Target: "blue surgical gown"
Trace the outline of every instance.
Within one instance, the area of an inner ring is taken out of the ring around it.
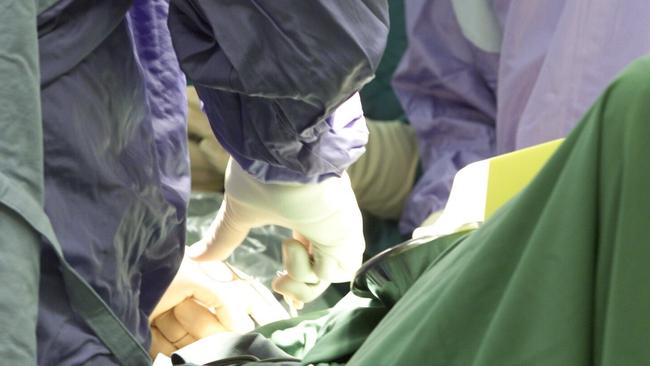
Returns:
[[[380,61],[388,33],[387,0],[329,1],[298,1],[288,0],[260,1],[245,5],[237,0],[172,0],[169,20],[174,46],[182,67],[195,86],[216,136],[236,161],[258,180],[266,182],[315,182],[340,174],[363,153],[368,135],[360,101],[349,97],[370,80]]]
[[[44,151],[45,208],[68,261],[109,305],[113,311],[143,345],[149,342],[148,316],[177,269],[184,246],[184,222],[189,190],[188,157],[186,146],[184,79],[171,49],[170,39],[165,27],[166,5],[165,1],[114,1],[92,2],[65,0],[57,3],[38,16]],[[114,360],[104,345],[70,307],[54,254],[45,245],[42,257],[38,327],[38,362],[43,365],[114,364]]]
[[[380,58],[387,29],[386,0],[348,1],[312,1],[298,9],[286,3],[225,1],[205,2],[198,0],[174,1],[168,26],[169,1],[165,0],[116,0],[106,1],[58,0],[47,6],[24,8],[33,12],[37,22],[40,71],[40,105],[42,109],[43,175],[34,179],[44,179],[44,207],[68,262],[88,282],[145,349],[150,341],[147,317],[175,274],[184,249],[186,208],[189,190],[188,154],[186,144],[186,119],[185,79],[177,58],[200,89],[208,112],[220,118],[212,120],[215,132],[231,153],[257,177],[265,181],[264,172],[278,171],[266,176],[295,181],[315,181],[339,173],[362,153],[367,134],[359,108],[353,113],[343,103],[370,79]],[[71,306],[54,251],[43,241],[37,327],[38,363],[44,365],[112,365],[118,362]],[[28,82],[27,75],[11,74],[12,78]],[[34,131],[34,144],[39,144],[41,131]],[[259,58],[245,57],[254,50],[260,50]],[[264,36],[270,48],[259,45]],[[173,52],[172,33],[179,57]],[[254,17],[256,22],[245,22],[246,17]],[[218,78],[227,75],[225,85]]]

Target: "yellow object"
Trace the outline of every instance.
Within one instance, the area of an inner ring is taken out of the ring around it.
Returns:
[[[486,219],[492,215],[496,210],[524,188],[536,175],[563,140],[559,139],[495,157],[490,160],[487,187],[487,192],[484,217]]]
[[[561,143],[562,139],[552,141],[470,164],[462,169],[456,174],[447,203],[444,210],[432,213],[413,234],[413,238],[434,237],[450,234],[468,226],[477,226],[491,216],[496,210],[519,192],[530,182]]]

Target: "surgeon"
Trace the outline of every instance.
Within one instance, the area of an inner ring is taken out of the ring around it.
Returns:
[[[393,85],[409,121],[416,133],[422,168],[422,173],[406,201],[400,223],[400,231],[408,234],[427,219],[432,220],[444,208],[455,172],[469,163],[492,156],[565,136],[608,84],[631,61],[650,51],[650,23],[644,20],[650,15],[650,3],[643,0],[634,0],[618,3],[606,0],[540,0],[526,1],[492,0],[461,1],[453,0],[414,0],[406,3],[406,19],[408,46],[393,79]]]
[[[371,78],[386,40],[387,14],[385,1],[331,2],[255,2],[180,0],[171,2],[150,0],[91,2],[71,0],[7,1],[0,6],[0,152],[0,242],[4,253],[0,271],[2,280],[0,353],[4,363],[55,365],[137,365],[150,363],[146,352],[151,340],[148,318],[181,265],[180,291],[172,294],[178,302],[207,290],[196,277],[183,277],[196,265],[184,256],[184,227],[189,186],[185,123],[185,80],[177,62],[196,84],[218,138],[234,158],[229,167],[226,202],[215,223],[215,237],[206,239],[192,256],[199,259],[224,258],[251,225],[266,222],[281,222],[296,231],[296,238],[285,245],[286,274],[276,281],[276,288],[297,305],[316,296],[329,282],[348,280],[361,259],[363,248],[360,218],[344,169],[362,154],[367,132],[355,92]],[[205,300],[218,309],[226,305],[215,291]]]

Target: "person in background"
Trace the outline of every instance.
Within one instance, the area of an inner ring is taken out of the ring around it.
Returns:
[[[536,1],[480,0],[474,1],[438,0],[434,1],[414,0],[406,3],[406,20],[408,46],[393,79],[393,85],[408,120],[416,133],[422,173],[406,200],[400,221],[400,231],[406,235],[428,218],[431,222],[445,206],[454,174],[464,166],[475,161],[565,136],[572,130],[582,115],[620,71],[633,60],[650,51],[650,23],[644,20],[650,16],[650,3],[640,0],[617,3],[606,0],[542,0]]]

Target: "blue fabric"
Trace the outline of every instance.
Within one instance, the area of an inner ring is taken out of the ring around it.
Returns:
[[[68,261],[92,286],[142,344],[147,348],[149,341],[148,316],[177,269],[184,246],[184,220],[189,191],[188,156],[186,146],[184,79],[174,56],[166,24],[167,2],[162,0],[88,2],[84,1],[63,0],[38,17],[43,123],[45,186],[45,208]],[[64,290],[53,252],[43,250],[38,326],[38,363],[44,365],[117,364],[106,348],[72,311]]]
[[[167,20],[168,0],[122,0],[91,2],[79,0],[61,0],[38,16],[45,184],[44,205],[67,261],[85,278],[144,347],[148,347],[150,339],[147,317],[177,270],[184,245],[184,227],[189,186],[185,120],[186,116],[185,81],[172,48]],[[308,52],[304,53],[289,44],[279,53],[281,61],[293,55],[300,64],[267,62],[280,50],[273,48],[264,49],[263,64],[247,64],[244,54],[257,46],[252,43],[239,44],[241,34],[251,41],[268,34],[268,45],[280,45],[285,33],[265,33],[274,23],[258,19],[267,28],[246,33],[239,27],[243,22],[253,8],[232,2],[215,2],[208,16],[225,24],[224,18],[232,20],[219,36],[237,66],[243,65],[243,77],[233,79],[234,90],[216,89],[209,81],[227,70],[229,81],[232,69],[216,67],[209,57],[190,64],[211,71],[197,74],[209,79],[194,78],[203,89],[225,94],[208,107],[223,116],[229,132],[218,135],[229,146],[237,146],[238,114],[250,113],[256,116],[251,122],[261,134],[247,146],[264,152],[249,159],[262,170],[278,169],[293,180],[316,179],[339,173],[362,152],[367,136],[357,97],[349,98],[372,75],[382,51],[387,29],[385,1],[375,0],[348,7],[347,2],[304,3],[305,10],[296,9],[292,2],[289,14],[270,2],[264,6],[288,25],[292,13],[312,14],[296,27],[288,26],[284,31],[294,33],[309,22],[316,23],[309,36],[318,36],[324,28],[333,33],[323,39],[302,37]],[[46,245],[42,255],[37,334],[39,365],[112,365],[118,362],[71,308],[54,254]],[[185,27],[205,27],[203,15],[177,27],[173,15],[169,23],[177,38],[188,41],[187,46],[202,45]],[[316,47],[315,40],[328,50],[315,58],[299,59]],[[358,26],[360,20],[368,23],[368,28]],[[187,67],[187,54],[179,52]],[[257,80],[251,71],[261,71]],[[228,3],[228,10],[218,7]]]
[[[444,208],[453,178],[457,170],[474,161],[565,136],[613,78],[631,61],[650,51],[650,22],[645,21],[650,15],[650,3],[644,0],[634,0],[618,3],[607,0],[477,0],[472,7],[462,7],[468,2],[453,0],[414,0],[406,2],[406,20],[409,45],[392,82],[407,116],[417,133],[423,168],[423,173],[407,203],[400,224],[401,232],[410,232],[432,212]]]
[[[335,1],[294,1],[288,0],[250,1],[172,0],[169,23],[174,43],[182,68],[195,85],[215,133],[223,145],[242,167],[262,182],[285,181],[314,182],[340,173],[361,155],[367,139],[366,129],[359,101],[351,112],[348,107],[344,117],[334,111],[372,77],[382,55],[388,30],[387,0]]]

